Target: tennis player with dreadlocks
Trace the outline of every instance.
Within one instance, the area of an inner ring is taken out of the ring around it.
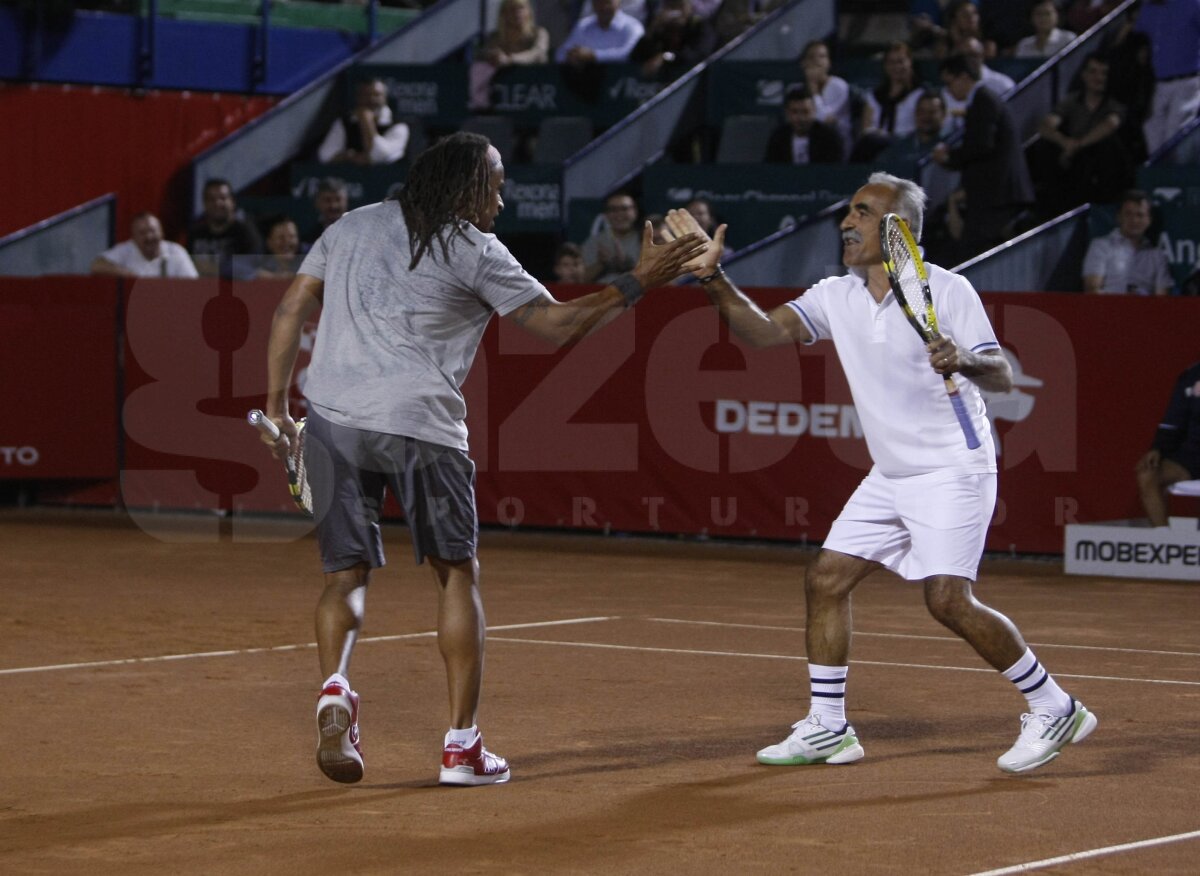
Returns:
[[[452,785],[486,785],[509,780],[508,761],[485,748],[476,724],[484,654],[485,624],[480,595],[473,463],[469,457],[462,385],[493,311],[551,343],[568,345],[598,329],[632,306],[647,288],[667,284],[706,249],[698,234],[655,246],[647,223],[639,264],[598,292],[566,302],[557,302],[490,231],[501,208],[504,170],[500,154],[481,136],[459,132],[440,141],[416,159],[399,198],[353,210],[327,229],[309,253],[275,313],[269,342],[267,414],[286,436],[297,433],[287,405],[302,324],[320,307],[321,315],[306,387],[309,409],[305,458],[313,493],[325,587],[315,611],[318,654],[324,681],[317,700],[318,765],[328,778],[341,782],[358,782],[364,773],[358,726],[359,698],[348,680],[350,658],[362,623],[370,571],[384,564],[378,519],[388,485],[404,507],[418,564],[428,560],[439,592],[438,643],[447,671],[451,725],[444,742],[440,783]],[[271,448],[280,457],[287,446],[282,437]]]

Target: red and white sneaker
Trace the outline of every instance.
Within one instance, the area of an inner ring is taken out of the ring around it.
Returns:
[[[320,769],[331,780],[343,783],[356,783],[362,779],[364,772],[358,723],[359,695],[337,681],[331,681],[321,691],[317,706],[318,745],[317,762]]]
[[[442,766],[440,773],[440,785],[473,786],[504,783],[510,779],[510,770],[507,760],[488,751],[483,746],[481,735],[477,735],[473,744],[468,747],[455,743],[449,743],[444,746]]]

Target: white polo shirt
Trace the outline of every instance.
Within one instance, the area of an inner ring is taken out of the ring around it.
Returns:
[[[121,242],[100,254],[101,258],[113,264],[126,269],[139,277],[197,278],[199,274],[187,250],[180,245],[170,241],[161,241],[159,256],[148,261],[132,239]]]
[[[892,291],[877,306],[862,277],[853,274],[824,279],[789,304],[800,316],[814,340],[832,339],[846,375],[872,460],[883,475],[896,478],[931,474],[996,472],[995,453],[983,400],[977,386],[961,375],[954,376],[982,446],[969,450],[941,378],[930,366],[925,346],[906,318]],[[951,337],[959,346],[975,352],[1000,347],[977,293],[966,278],[929,264],[930,286],[941,332]]]

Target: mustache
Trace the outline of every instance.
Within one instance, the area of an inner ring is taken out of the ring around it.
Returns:
[[[843,243],[862,243],[862,237],[860,233],[850,230],[852,231],[847,231],[842,234]]]

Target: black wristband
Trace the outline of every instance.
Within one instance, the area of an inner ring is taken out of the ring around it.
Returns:
[[[630,273],[623,273],[614,278],[611,282],[611,285],[618,290],[625,300],[626,306],[630,307],[643,296],[645,291],[637,279]]]
[[[721,265],[718,263],[714,271],[710,274],[706,276],[697,278],[698,282],[703,285],[725,277],[725,274]]]

